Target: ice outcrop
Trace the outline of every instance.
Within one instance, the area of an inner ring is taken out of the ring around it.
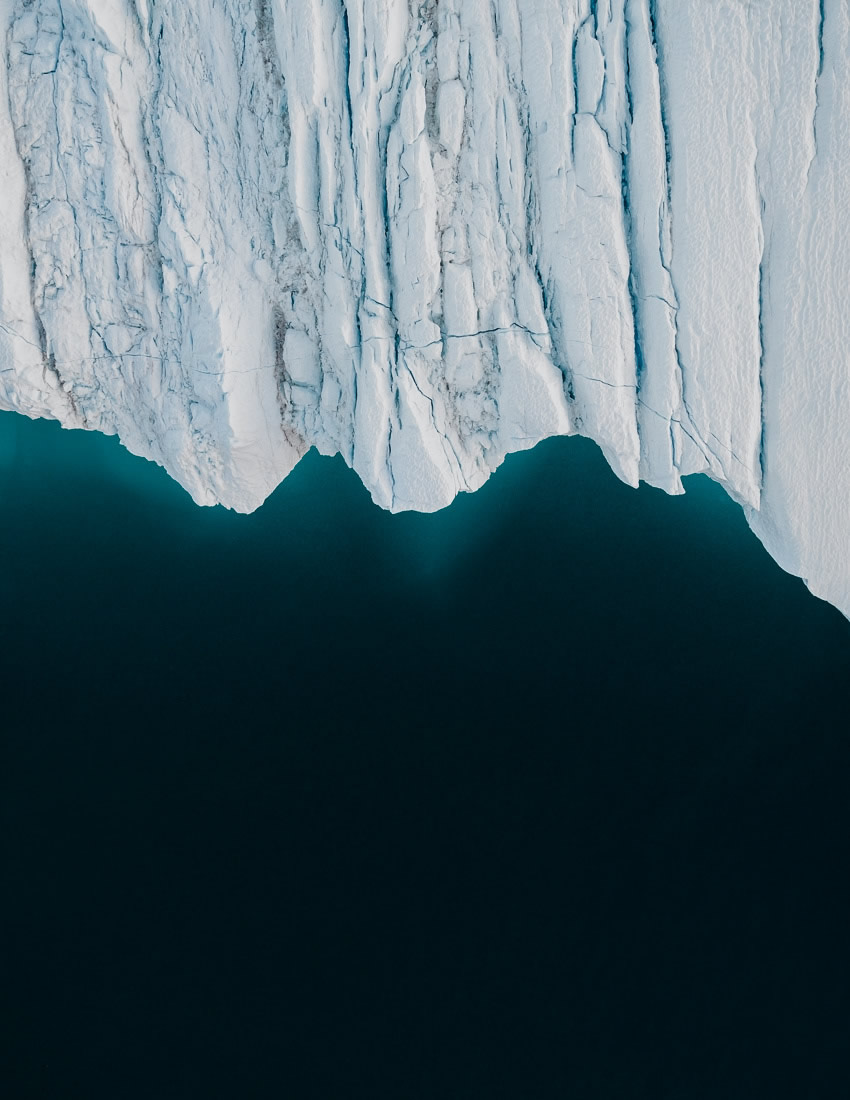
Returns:
[[[5,56],[0,105],[0,407],[118,435],[129,449],[161,463],[200,502],[254,510],[310,447],[343,455],[384,508],[432,510],[481,485],[506,454],[554,434],[582,433],[596,440],[620,478],[681,492],[681,475],[702,471],[724,484],[777,560],[850,615],[850,465],[844,456],[850,417],[850,142],[850,9],[844,0],[166,0],[0,0]]]

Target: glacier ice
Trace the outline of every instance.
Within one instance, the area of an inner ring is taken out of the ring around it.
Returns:
[[[161,463],[200,503],[254,510],[310,447],[344,456],[382,507],[432,510],[481,485],[506,454],[551,435],[580,433],[596,440],[619,477],[681,493],[683,474],[706,472],[744,506],[750,524],[780,564],[850,616],[850,471],[844,438],[850,425],[850,142],[850,7],[842,0],[115,0],[0,0],[5,59],[0,81],[0,407],[117,435],[130,450]]]

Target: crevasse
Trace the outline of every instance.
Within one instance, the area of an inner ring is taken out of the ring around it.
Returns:
[[[620,478],[682,492],[682,475],[703,471],[726,486],[777,561],[850,615],[850,468],[842,439],[850,422],[850,324],[843,300],[849,274],[850,9],[840,0],[774,0],[769,4],[695,0],[211,0],[0,0],[6,59],[0,100],[0,407],[118,435],[129,449],[160,463],[201,503],[256,509],[310,446],[344,456],[384,508],[432,510],[481,485],[507,454],[551,435],[578,433],[595,438]]]

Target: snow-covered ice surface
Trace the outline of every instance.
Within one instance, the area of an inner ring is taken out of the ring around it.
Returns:
[[[344,456],[384,508],[433,510],[483,483],[505,455],[551,435],[578,433],[595,438],[619,477],[681,492],[681,475],[703,471],[725,485],[777,561],[850,616],[850,313],[843,299],[850,282],[850,8],[845,0],[162,0],[0,0],[5,59],[0,82],[0,407],[117,435],[130,450],[161,463],[198,501],[250,511],[261,503],[310,446]]]

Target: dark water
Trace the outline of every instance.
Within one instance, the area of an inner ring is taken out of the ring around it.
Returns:
[[[343,463],[310,455],[257,515],[198,509],[160,470],[128,455],[114,441],[0,414],[0,684],[2,688],[2,1095],[18,1098],[511,1098],[791,1098],[846,1096],[850,1042],[850,721],[850,625],[771,562],[720,489],[694,478],[684,500],[619,485],[591,443],[557,439],[509,460],[482,490],[432,517],[381,513]]]

